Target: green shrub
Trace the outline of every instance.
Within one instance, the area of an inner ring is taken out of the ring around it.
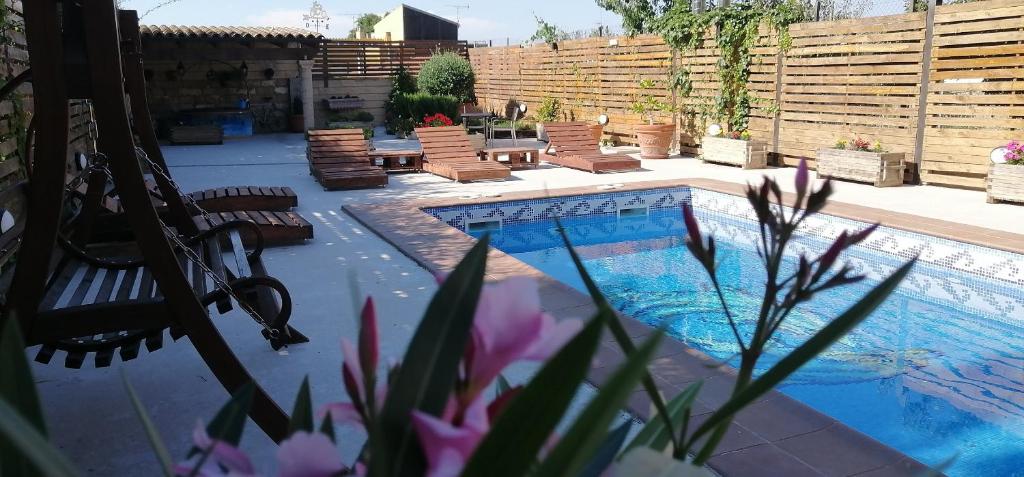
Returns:
[[[337,112],[329,114],[329,120],[333,122],[372,122],[375,118],[371,112],[359,110],[361,111],[353,111]]]
[[[400,67],[398,71],[392,78],[391,88],[388,98],[385,103],[385,122],[388,133],[396,133],[399,129],[401,116],[396,109],[396,98],[404,94],[417,93],[416,79],[405,67]]]
[[[420,92],[421,93],[403,94],[396,97],[394,103],[396,119],[410,119],[417,123],[421,122],[424,116],[441,113],[457,121],[460,102],[455,96],[436,95]]]
[[[549,97],[544,97],[541,104],[538,108],[536,114],[538,122],[552,122],[557,120],[560,113],[560,102],[557,98]]]
[[[437,95],[445,95],[454,96],[461,103],[472,102],[475,98],[473,87],[475,78],[471,65],[467,59],[454,52],[446,52],[435,54],[423,64],[418,79],[418,87],[421,92]]]

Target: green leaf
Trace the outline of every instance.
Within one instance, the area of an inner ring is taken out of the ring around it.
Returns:
[[[156,427],[150,418],[133,387],[130,383],[127,376],[122,369],[121,375],[124,386],[135,411],[143,427],[152,448],[159,462],[163,475],[169,477],[174,476],[173,467],[173,462],[169,453]]]
[[[17,473],[9,475],[44,475],[52,477],[74,476],[78,474],[70,462],[55,448],[49,443],[44,435],[37,429],[34,424],[25,418],[4,399],[0,399],[0,436],[15,449],[18,454],[28,460],[38,472],[37,474],[23,474]]]
[[[500,396],[504,394],[512,388],[512,387],[505,377],[503,375],[499,374],[496,380],[496,395]]]
[[[333,422],[329,410],[321,422],[319,429],[319,432],[327,436],[332,442],[336,442],[336,436]]]
[[[688,447],[700,437],[719,426],[728,426],[734,414],[780,383],[790,375],[846,334],[866,318],[889,297],[910,271],[916,262],[916,257],[901,267],[842,314],[832,321],[804,343],[788,354],[762,375],[739,392],[708,418],[693,434],[687,443]],[[695,465],[703,465],[713,452],[719,439],[710,439],[693,460]]]
[[[959,452],[958,452],[920,474],[916,477],[943,477],[945,473],[955,462],[959,456]]]
[[[255,393],[255,384],[250,381],[242,386],[233,394],[231,398],[217,413],[207,426],[207,433],[213,438],[227,443],[237,447],[241,439]],[[189,455],[190,457],[201,450],[193,447]]]
[[[608,434],[603,442],[595,453],[594,457],[579,474],[582,477],[601,477],[604,473],[613,462],[628,434],[632,427],[633,421],[628,420]]]
[[[388,475],[421,475],[425,468],[425,460],[417,443],[411,426],[410,413],[415,410],[438,416],[443,411],[457,377],[459,363],[465,350],[483,283],[489,240],[485,235],[467,254],[441,286],[431,301],[409,345],[393,385],[390,389],[379,418],[379,429],[382,439],[371,439],[372,462],[368,473],[373,476]]]
[[[25,345],[15,315],[11,314],[5,321],[3,328],[0,332],[0,398],[5,400],[45,438],[46,428],[34,381],[25,353]],[[29,465],[27,460],[17,454],[10,444],[0,438],[0,475],[28,475],[39,473]]]
[[[612,310],[612,308],[585,268],[584,264],[572,245],[570,240],[560,220],[556,219],[557,229],[583,282],[592,298],[599,309],[604,308]],[[644,389],[655,408],[659,416],[663,416],[664,423],[668,427],[670,438],[674,445],[678,445],[675,432],[671,422],[667,420],[668,412],[666,405],[651,376],[645,371],[642,381]],[[609,329],[617,343],[625,355],[629,356],[636,352],[636,347],[620,321],[618,315],[613,312],[612,317],[608,322]]]
[[[571,340],[546,363],[501,413],[482,442],[477,447],[462,473],[466,476],[485,475],[493,477],[525,475],[534,464],[538,454],[550,437],[571,403],[579,386],[585,378],[593,357],[600,342],[601,331],[610,314],[605,310],[600,312]]]
[[[314,427],[311,395],[308,374],[304,379],[299,389],[289,423],[287,435],[290,436],[297,431],[304,431],[312,434]]]
[[[624,403],[644,374],[648,364],[663,336],[663,332],[659,330],[631,356],[629,356],[625,364],[617,370],[588,405],[545,460],[541,463],[535,475],[539,477],[549,476],[556,477],[577,474],[593,456],[595,451],[600,445],[607,428],[612,421],[620,412]]]
[[[651,418],[628,445],[622,455],[637,447],[647,447],[659,452],[663,451],[671,439],[669,432],[662,419]],[[699,381],[689,386],[668,402],[667,407],[669,414],[669,421],[681,425],[691,406],[698,394],[703,382]]]

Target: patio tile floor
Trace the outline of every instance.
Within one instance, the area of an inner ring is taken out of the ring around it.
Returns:
[[[308,243],[269,249],[263,253],[268,269],[291,289],[295,305],[293,325],[313,339],[310,343],[274,353],[251,320],[236,311],[214,319],[238,355],[283,407],[290,408],[302,377],[310,375],[314,400],[319,404],[341,399],[339,338],[356,336],[350,277],[354,277],[360,292],[374,295],[380,317],[382,356],[400,357],[436,284],[431,274],[420,266],[436,260],[450,264],[473,243],[453,229],[435,252],[411,259],[402,253],[382,239],[339,208],[347,204],[372,204],[395,211],[392,221],[420,234],[413,239],[426,244],[435,239],[425,229],[417,230],[417,218],[400,211],[413,202],[499,193],[506,200],[520,192],[552,188],[578,187],[587,192],[599,192],[598,185],[667,179],[711,178],[740,185],[768,174],[779,178],[785,190],[791,190],[793,168],[752,171],[704,164],[689,158],[643,162],[643,171],[604,175],[547,167],[513,172],[513,180],[497,183],[458,184],[428,174],[392,173],[388,188],[357,191],[324,192],[307,173],[302,135],[281,134],[226,141],[224,146],[185,146],[165,148],[172,172],[185,191],[232,184],[290,186],[299,194],[299,211],[313,224],[316,238]],[[123,371],[138,392],[175,457],[183,456],[189,445],[189,435],[198,418],[209,419],[228,397],[191,346],[184,342],[167,342],[162,350],[104,369],[67,370],[57,365],[33,365],[54,441],[88,473],[98,475],[156,473],[156,462],[127,398],[119,375]],[[835,200],[884,211],[897,211],[969,226],[978,239],[1006,243],[1020,240],[1024,230],[1019,206],[986,203],[982,192],[930,187],[874,188],[863,184],[837,183]],[[737,424],[764,439],[714,457],[712,466],[731,475],[766,475],[766,469],[780,470],[780,475],[819,475],[809,465],[778,446],[794,449],[814,446],[800,436],[829,433],[812,421],[779,425],[741,417]],[[544,306],[575,316],[588,316],[593,307],[578,296],[567,296],[561,288],[557,294],[545,291]],[[242,445],[255,456],[261,469],[272,469],[273,444],[251,424]],[[905,475],[918,467],[899,458],[867,468],[862,461],[841,470],[845,473],[867,472],[873,475]],[[531,269],[519,267],[497,252],[489,276]],[[341,443],[346,462],[357,454],[361,438]],[[518,366],[509,374],[512,381],[525,379],[536,367]],[[407,148],[406,141],[377,140],[378,148]],[[646,398],[635,392],[630,404],[639,414]],[[661,383],[675,391],[687,381],[682,377]],[[631,335],[643,336],[643,328],[626,323]],[[756,406],[774,406],[770,398]],[[778,466],[751,465],[755,461]]]

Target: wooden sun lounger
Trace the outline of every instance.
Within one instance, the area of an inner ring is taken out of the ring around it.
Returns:
[[[541,159],[552,164],[594,173],[603,172],[615,172],[637,170],[642,166],[640,161],[624,154],[605,154],[601,152],[598,142],[590,132],[586,123],[580,122],[552,122],[543,124],[549,138],[549,145],[541,154]],[[550,151],[553,146],[556,151]]]
[[[372,188],[386,186],[389,180],[383,169],[371,163],[367,143],[361,129],[335,129],[331,130],[308,130],[307,153],[311,175],[327,190]]]
[[[509,167],[492,161],[481,161],[478,154],[461,126],[449,126],[445,127],[433,127],[417,128],[416,132],[424,154],[423,170],[433,174],[460,182],[465,182],[479,180],[502,180],[510,177],[511,171]]]

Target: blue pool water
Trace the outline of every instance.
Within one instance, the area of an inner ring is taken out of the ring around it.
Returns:
[[[996,305],[1022,294],[1011,286],[922,263],[889,300],[857,329],[790,378],[779,390],[925,463],[934,466],[957,454],[956,462],[946,473],[955,476],[1024,476],[1024,323],[1020,303],[1003,307],[1011,316],[982,312],[969,303],[980,295]],[[666,326],[672,336],[718,359],[732,358],[738,349],[705,273],[688,252],[683,241],[685,230],[678,210],[673,207],[626,219],[613,214],[562,219],[569,235],[593,277],[618,310],[654,326]],[[752,242],[757,230],[752,222],[725,215],[698,214],[703,230],[714,230],[719,247],[719,276],[733,310],[748,331],[760,305],[764,273]],[[903,259],[856,246],[849,255],[851,262],[871,278],[859,284],[823,293],[793,314],[778,331],[775,345],[762,360],[762,372],[864,294]],[[578,289],[584,289],[556,232],[553,219],[508,223],[492,233],[492,245]],[[805,236],[798,238],[798,246],[814,254],[823,252],[828,242]],[[970,289],[975,298],[956,295]]]

